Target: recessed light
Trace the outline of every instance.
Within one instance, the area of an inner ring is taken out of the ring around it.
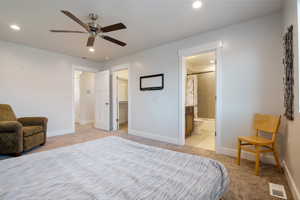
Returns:
[[[16,31],[19,31],[21,29],[18,25],[14,24],[10,25],[10,28]]]
[[[219,42],[219,47],[223,48],[222,47],[224,46],[222,41]]]
[[[210,60],[210,63],[213,64],[216,62],[214,60]]]
[[[194,1],[192,5],[194,9],[198,9],[202,7],[202,2],[199,0],[195,1]]]
[[[89,48],[90,53],[91,52],[95,52],[95,49],[91,47],[92,48]]]

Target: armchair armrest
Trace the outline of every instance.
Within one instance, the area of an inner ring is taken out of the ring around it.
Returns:
[[[3,132],[22,132],[22,124],[16,121],[0,121],[0,133]]]
[[[24,117],[22,118],[18,118],[18,121],[24,126],[38,126],[36,125],[42,126],[46,126],[48,121],[48,119],[44,117]]]
[[[0,121],[0,152],[4,154],[8,154],[13,153],[17,155],[23,151],[23,128],[22,124],[17,121]]]
[[[44,130],[45,134],[47,131],[47,127],[48,119],[45,117],[24,117],[22,118],[18,118],[18,121],[24,126],[42,126]]]

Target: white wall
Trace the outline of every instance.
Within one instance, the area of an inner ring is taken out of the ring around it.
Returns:
[[[179,60],[178,53],[179,49],[187,48],[217,41],[222,40],[224,44],[222,51],[222,95],[221,97],[223,106],[221,110],[222,114],[221,141],[223,148],[235,149],[238,135],[251,135],[252,116],[257,112],[263,113],[278,114],[282,114],[282,91],[281,38],[281,13],[275,14],[218,30],[205,33],[183,40],[159,46],[155,48],[142,51],[133,55],[114,60],[107,63],[107,67],[130,63],[130,78],[129,93],[131,96],[131,128],[130,133],[167,141],[177,143],[179,138]],[[143,92],[139,90],[139,77],[143,75],[157,74],[155,73],[165,73],[165,89],[157,91],[145,91]]]
[[[299,33],[298,28],[297,6],[297,0],[286,0],[284,4],[283,17],[283,31],[286,32],[288,26],[293,25],[294,27],[294,69],[295,85],[294,89],[295,99],[294,101],[295,119],[294,121],[287,121],[284,149],[284,158],[286,166],[287,173],[285,174],[289,175],[289,184],[292,191],[296,200],[300,200],[300,158],[299,154],[300,150],[299,143],[300,145],[300,125],[299,102],[299,52],[298,35]]]
[[[82,72],[80,79],[80,124],[85,124],[94,122],[95,114],[95,73],[87,72]]]
[[[73,65],[97,68],[101,69],[101,64],[87,61],[82,59],[33,48],[8,42],[0,41],[0,103],[4,103],[12,105],[18,117],[27,116],[45,116],[49,118],[49,132],[48,136],[73,132],[72,114],[73,106],[73,92],[72,81],[73,77],[72,70]]]

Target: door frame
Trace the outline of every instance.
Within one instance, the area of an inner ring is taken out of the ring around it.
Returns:
[[[178,142],[181,146],[185,144],[185,111],[186,85],[186,81],[187,72],[185,58],[191,56],[211,51],[215,51],[216,55],[216,60],[217,60],[215,72],[216,76],[216,109],[215,113],[216,117],[215,116],[216,124],[216,134],[215,149],[216,153],[219,153],[221,148],[221,133],[222,111],[222,84],[221,86],[222,80],[222,49],[223,45],[222,41],[217,41],[215,42],[209,43],[198,46],[195,46],[190,48],[180,49],[178,53],[179,53],[179,133]]]
[[[118,116],[118,111],[117,92],[117,80],[115,76],[114,75],[115,72],[128,69],[128,133],[131,128],[131,91],[130,86],[131,82],[130,71],[130,65],[127,63],[125,64],[118,65],[111,67],[112,85],[112,119],[111,117],[112,123],[112,129],[113,131],[117,131],[118,129],[118,124],[116,120],[116,119]]]
[[[72,80],[71,78],[72,82],[72,100],[71,104],[72,106],[71,110],[72,114],[72,132],[75,132],[75,94],[74,96],[75,83],[74,81],[75,71],[79,71],[86,72],[96,73],[100,71],[100,70],[94,68],[81,66],[77,65],[72,65]]]

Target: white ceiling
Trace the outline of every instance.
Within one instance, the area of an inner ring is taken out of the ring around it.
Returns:
[[[197,34],[203,32],[268,14],[280,10],[281,6],[281,0],[203,0],[203,7],[197,11],[192,8],[192,0],[21,0],[6,0],[0,2],[0,39],[25,44],[30,46],[49,50],[75,56],[84,57],[98,61],[104,61],[105,57],[114,58],[126,55],[144,49]],[[125,47],[120,47],[98,38],[95,44],[96,52],[90,53],[85,46],[87,38],[86,34],[54,34],[47,31],[50,29],[59,29],[82,30],[80,26],[69,19],[60,12],[62,9],[70,11],[85,22],[89,13],[93,12],[100,15],[99,24],[104,26],[120,22],[124,23],[129,29],[114,32],[107,35],[111,35],[129,44]],[[20,25],[22,30],[19,32],[15,32],[10,29],[9,25],[14,23]]]

